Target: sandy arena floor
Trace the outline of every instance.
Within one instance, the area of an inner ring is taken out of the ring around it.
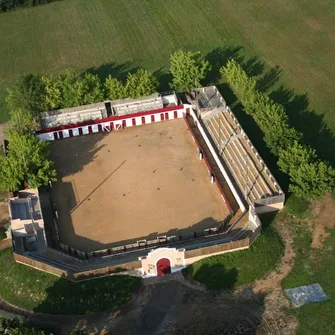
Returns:
[[[95,134],[52,142],[52,155],[56,165],[59,181],[53,185],[53,195],[59,214],[58,226],[60,237],[63,243],[84,251],[92,251],[133,242],[142,239],[152,239],[160,235],[174,235],[187,231],[200,231],[213,226],[226,217],[228,210],[216,186],[210,183],[205,163],[198,159],[196,148],[184,120],[171,120],[171,121],[141,126],[107,134]]]

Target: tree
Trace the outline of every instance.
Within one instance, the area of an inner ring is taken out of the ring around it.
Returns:
[[[22,76],[13,84],[11,88],[7,90],[6,102],[12,110],[22,109],[28,111],[34,117],[38,117],[40,112],[44,111],[44,85],[40,77],[30,74]]]
[[[45,92],[44,103],[44,110],[47,111],[54,110],[60,108],[62,105],[62,96],[61,83],[58,77],[50,76],[45,75],[47,76],[42,76],[41,79],[43,83]]]
[[[132,98],[136,98],[149,95],[153,93],[157,90],[159,84],[157,79],[151,72],[144,69],[138,69],[134,74],[128,73],[126,82],[125,86],[125,90],[126,96]]]
[[[173,77],[172,82],[170,84],[171,88],[175,89],[181,92],[189,92],[193,88],[199,87],[202,80],[206,77],[207,73],[211,70],[211,66],[208,61],[200,59],[200,52],[185,52],[181,50],[171,55],[170,62],[170,71]]]
[[[72,69],[68,69],[59,76],[60,85],[61,89],[61,97],[62,102],[61,104],[61,108],[65,108],[82,105],[82,95],[83,93],[81,80],[80,73]]]
[[[294,170],[297,170],[301,165],[305,165],[310,163],[316,161],[317,157],[314,149],[308,146],[301,144],[296,140],[292,145],[285,150],[280,150],[279,156],[278,165],[283,172],[289,174]]]
[[[104,96],[100,79],[99,79],[98,75],[94,75],[90,73],[85,73],[82,75],[81,82],[81,89],[82,91],[81,104],[90,104],[100,102],[104,100]]]
[[[256,90],[256,85],[257,83],[254,77],[248,77],[246,73],[238,62],[233,59],[230,59],[225,66],[221,67],[220,72],[223,77],[224,77],[234,90],[234,92],[245,108],[246,113],[253,115],[255,110],[252,106],[253,101],[254,102]]]
[[[118,80],[110,75],[106,78],[104,85],[105,97],[107,99],[113,100],[122,99],[126,97],[126,94],[124,86],[121,81]]]
[[[0,189],[4,191],[15,191],[19,189],[22,182],[22,177],[24,174],[22,167],[22,164],[17,164],[15,157],[0,155]]]
[[[1,188],[12,191],[17,189],[21,184],[24,181],[28,182],[29,186],[33,188],[39,187],[43,185],[47,185],[49,181],[56,181],[56,171],[52,161],[48,160],[49,150],[49,143],[39,140],[32,134],[28,134],[22,135],[14,132],[9,134],[8,138],[9,142],[8,149],[6,157],[2,157],[0,162],[1,166]]]
[[[290,184],[289,188],[296,196],[308,199],[316,199],[321,197],[328,192],[332,192],[335,184],[335,171],[329,164],[319,160],[314,149],[308,146],[306,146],[295,141],[292,145],[285,150],[281,150],[279,156],[278,164],[282,171],[288,174],[290,178]]]
[[[299,166],[296,170],[291,169],[290,173],[291,181],[289,188],[296,196],[307,199],[318,199],[324,196],[328,192],[332,192],[334,188],[335,170],[330,166],[324,162],[319,160],[316,162],[307,164],[303,164]]]
[[[39,330],[31,327],[29,327],[19,321],[17,318],[11,319],[0,318],[0,334],[13,335],[45,335],[45,333],[43,330]]]
[[[4,131],[6,135],[6,136],[10,136],[11,133],[17,133],[21,135],[30,133],[35,130],[37,129],[37,124],[34,119],[29,112],[19,109],[14,111],[11,111],[10,115],[12,117],[8,123],[7,127]]]

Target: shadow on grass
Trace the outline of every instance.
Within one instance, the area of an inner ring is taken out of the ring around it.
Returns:
[[[307,93],[299,95],[294,93],[294,90],[288,89],[281,85],[278,89],[274,90],[270,95],[273,100],[283,105],[288,115],[291,126],[303,133],[303,139],[305,143],[316,149],[318,154],[321,159],[329,161],[335,167],[335,138],[334,134],[327,125],[324,119],[324,115],[316,114],[315,111],[311,110],[309,106],[309,99]]]
[[[109,75],[122,81],[126,79],[128,73],[134,73],[141,67],[135,66],[132,64],[133,63],[128,61],[123,63],[119,64],[112,62],[100,65],[99,67],[94,67],[86,69],[85,72],[88,72],[98,76],[102,83],[103,84]]]
[[[206,282],[206,287],[210,289],[232,289],[235,285],[237,281],[238,276],[238,272],[236,268],[226,269],[223,264],[217,264],[203,263],[197,270],[194,279],[200,282]]]
[[[115,275],[106,277],[79,282],[75,283],[63,278],[61,278],[45,290],[46,296],[45,300],[38,305],[33,312],[37,312],[53,314],[85,315],[109,311],[125,303],[129,300],[133,293],[139,290],[141,283],[141,279],[137,277]]]
[[[212,67],[211,71],[209,72],[205,81],[207,85],[212,84],[216,84],[221,81],[220,68],[226,64],[229,59],[234,59],[241,64],[243,68],[246,72],[248,76],[258,76],[258,89],[263,90],[267,90],[277,83],[280,78],[281,71],[278,67],[270,68],[267,72],[265,63],[263,62],[256,56],[249,58],[243,55],[244,49],[242,46],[226,46],[224,47],[219,47],[208,53],[204,58],[209,61]]]

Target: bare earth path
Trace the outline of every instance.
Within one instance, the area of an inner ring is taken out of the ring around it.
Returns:
[[[282,257],[280,266],[269,274],[265,279],[255,281],[252,287],[254,293],[270,292],[266,297],[265,312],[271,314],[275,319],[276,325],[281,331],[281,333],[290,334],[296,334],[297,320],[294,318],[285,314],[282,310],[283,307],[289,307],[289,302],[285,295],[281,287],[281,281],[288,275],[292,268],[295,255],[295,252],[293,248],[293,236],[289,225],[287,222],[279,220],[276,225],[277,230],[285,243],[285,248],[283,257]]]

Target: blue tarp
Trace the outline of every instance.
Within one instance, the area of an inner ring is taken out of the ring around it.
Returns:
[[[318,284],[313,284],[306,286],[302,286],[291,289],[287,289],[285,290],[287,295],[294,306],[299,307],[307,303],[314,302],[319,302],[326,301],[327,297],[320,285],[317,283]]]

